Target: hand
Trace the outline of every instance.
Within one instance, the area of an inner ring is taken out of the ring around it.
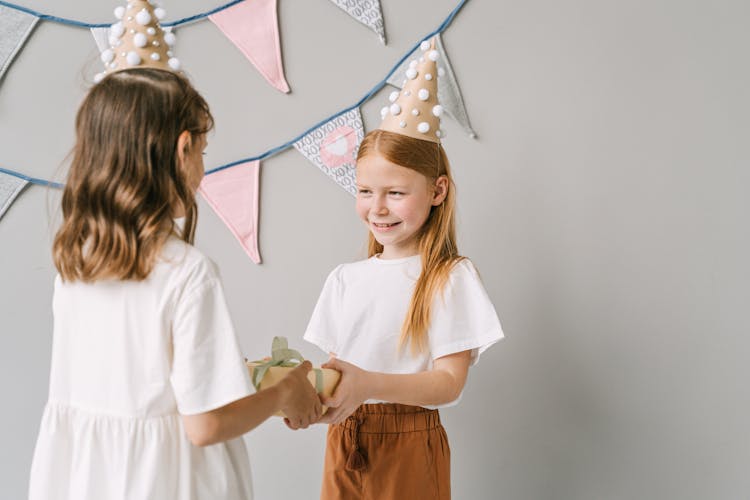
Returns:
[[[316,391],[307,378],[307,374],[313,366],[309,361],[304,361],[279,382],[284,395],[281,410],[286,414],[285,423],[292,429],[307,428],[309,425],[318,421],[322,412],[321,403]]]
[[[319,421],[322,423],[339,424],[349,416],[368,398],[367,394],[371,383],[372,373],[362,369],[354,365],[332,357],[328,362],[322,365],[323,368],[335,369],[341,372],[341,379],[332,397],[321,396],[324,405],[328,406],[328,410]]]

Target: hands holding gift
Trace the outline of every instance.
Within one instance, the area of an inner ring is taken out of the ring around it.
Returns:
[[[305,361],[288,373],[279,383],[283,388],[285,396],[282,410],[286,416],[284,420],[287,426],[294,430],[301,428],[306,428],[311,424],[318,421],[322,412],[321,403],[314,386],[308,381],[307,374],[312,369],[312,365],[309,361]]]
[[[371,385],[371,373],[352,364],[333,357],[321,367],[341,371],[341,379],[332,397],[321,396],[322,403],[328,407],[327,412],[320,418],[319,423],[336,424],[341,423],[369,398],[365,389]]]
[[[289,348],[287,338],[276,336],[272,343],[272,356],[256,361],[246,361],[250,374],[251,380],[256,390],[261,391],[275,386],[281,397],[280,406],[275,414],[283,417],[287,426],[294,430],[307,427],[311,424],[317,422],[325,409],[321,407],[321,401],[317,394],[331,395],[339,381],[340,373],[334,370],[315,368],[297,351]]]

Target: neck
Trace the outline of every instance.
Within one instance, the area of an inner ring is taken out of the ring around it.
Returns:
[[[379,258],[387,260],[392,259],[397,259],[409,257],[414,256],[419,254],[419,250],[417,244],[412,244],[410,245],[402,246],[392,245],[384,246]]]

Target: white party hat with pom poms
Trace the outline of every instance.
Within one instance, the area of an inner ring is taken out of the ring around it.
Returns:
[[[440,130],[440,117],[444,108],[438,103],[437,87],[438,70],[436,62],[440,56],[435,47],[435,39],[423,41],[420,46],[423,55],[418,59],[410,62],[401,91],[392,91],[389,97],[391,104],[382,108],[380,129],[419,139],[440,143],[444,133]]]
[[[181,62],[172,54],[172,47],[175,42],[175,35],[170,32],[166,32],[160,25],[159,21],[165,17],[166,13],[164,9],[155,5],[151,1],[141,0],[129,0],[126,6],[119,6],[113,11],[118,21],[111,25],[109,31],[109,47],[101,52],[101,59],[105,66],[105,70],[95,76],[96,83],[109,73],[127,69],[141,67],[147,67],[172,71],[179,71]]]

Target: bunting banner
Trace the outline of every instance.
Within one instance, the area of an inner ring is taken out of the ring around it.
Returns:
[[[458,83],[445,50],[440,34],[435,37],[437,41],[436,47],[440,55],[438,61],[438,99],[447,115],[456,120],[470,137],[475,138],[476,134],[470,124]],[[402,88],[406,79],[406,74],[411,60],[422,56],[421,51],[418,47],[404,61],[387,79],[387,83],[398,88]]]
[[[242,2],[209,16],[208,17],[245,56],[269,83],[281,92],[288,93],[290,89],[284,76],[279,37],[276,0],[252,0]]]
[[[0,220],[7,210],[17,197],[27,186],[29,182],[23,179],[1,172],[0,173]]]
[[[379,0],[330,0],[341,9],[348,13],[352,17],[378,34],[381,43],[386,44],[383,16]]]
[[[0,5],[0,81],[14,59],[38,22],[38,18],[25,12]]]
[[[401,88],[410,63],[423,42],[437,35],[436,48],[439,52],[438,96],[447,114],[458,121],[471,136],[476,137],[470,125],[458,84],[439,35],[448,27],[467,0],[459,1],[437,29],[422,38],[406,52],[385,77],[377,83],[358,101],[331,115],[285,142],[255,156],[237,160],[208,170],[198,191],[233,234],[253,262],[261,263],[258,244],[259,163],[292,146],[351,195],[356,195],[355,167],[356,155],[365,133],[360,107],[389,84]],[[160,25],[166,30],[203,18],[209,18],[246,56],[272,85],[285,93],[289,90],[282,68],[277,15],[277,0],[232,0],[226,4],[207,12]],[[39,20],[58,22],[89,29],[101,53],[109,47],[111,24],[93,24],[46,15],[0,0],[0,63],[4,72]],[[61,189],[63,185],[48,180],[29,177],[19,172],[0,168],[0,218],[29,184]],[[384,33],[379,1],[333,0],[337,5],[380,34],[384,42]]]
[[[252,261],[259,265],[261,261],[258,245],[259,174],[260,170],[260,162],[256,160],[243,163],[214,173],[204,177],[199,188],[199,192],[224,223],[239,242]]]
[[[357,107],[328,121],[308,133],[294,144],[295,148],[329,177],[351,194],[356,196],[355,167],[356,153],[364,137],[363,123],[359,108]]]

